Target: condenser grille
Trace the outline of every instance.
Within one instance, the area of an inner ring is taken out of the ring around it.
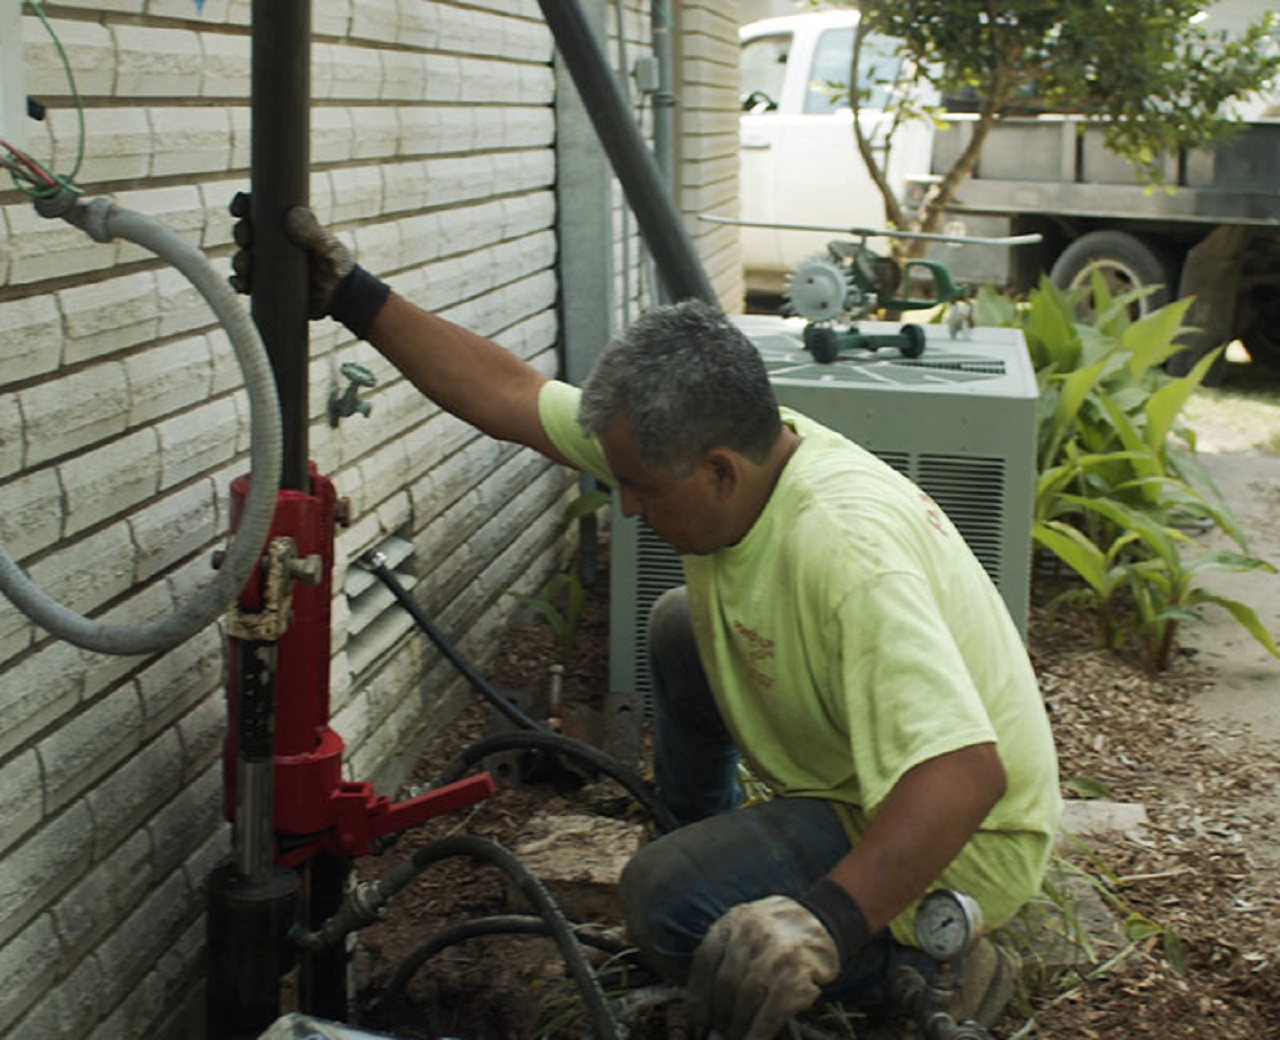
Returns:
[[[881,451],[869,449],[875,456],[895,470],[903,475],[912,477],[909,453],[888,451]]]
[[[904,367],[945,371],[952,371],[986,375],[1004,376],[1006,372],[1005,362],[998,359],[959,358],[949,359],[938,359],[925,356],[915,359],[901,359],[894,363]]]
[[[683,569],[678,555],[642,521],[637,521],[637,552],[639,564],[637,568],[635,589],[636,619],[633,666],[636,692],[644,695],[646,717],[651,714],[651,684],[647,656],[647,621],[653,604],[665,591],[684,583]]]
[[[1005,461],[997,458],[974,458],[924,454],[914,457],[909,452],[873,451],[876,456],[897,471],[910,478],[943,509],[994,581],[1000,584],[1004,549],[1001,534],[1005,520],[1006,468]]]
[[[1004,516],[1006,469],[1004,460],[991,458],[973,458],[921,454],[917,460],[915,481],[944,511],[997,585],[1001,582],[1003,549],[1002,533]]]

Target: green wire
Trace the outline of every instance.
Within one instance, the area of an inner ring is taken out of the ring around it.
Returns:
[[[84,157],[86,137],[84,107],[65,48],[43,10],[40,0],[23,0],[44,26],[55,46],[63,66],[76,110],[78,123],[78,135],[76,157],[72,170],[65,175],[48,174],[57,184],[35,190],[25,189],[19,182],[18,187],[29,195],[40,197],[56,193],[63,188],[67,188],[79,194],[82,190],[71,183],[79,172]],[[16,173],[11,169],[11,174],[17,184]]]

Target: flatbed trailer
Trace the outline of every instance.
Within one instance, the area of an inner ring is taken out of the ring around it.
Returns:
[[[1008,250],[963,246],[936,246],[932,252],[967,281],[1026,292],[1045,274],[1062,289],[1087,283],[1097,268],[1115,291],[1142,286],[1160,286],[1143,303],[1147,308],[1190,295],[1188,348],[1170,364],[1173,371],[1184,371],[1209,349],[1238,338],[1256,361],[1280,365],[1280,122],[1250,122],[1223,143],[1164,156],[1164,187],[1141,184],[1133,166],[1104,147],[1102,125],[1076,117],[1042,115],[1001,119],[989,135],[972,176],[962,184],[940,230],[982,236],[1041,233],[1041,245]],[[918,204],[964,148],[973,131],[974,117],[954,113],[934,136],[930,175],[914,178],[908,186],[908,204]]]

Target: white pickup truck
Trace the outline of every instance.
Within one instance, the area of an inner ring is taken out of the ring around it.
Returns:
[[[739,30],[742,114],[740,120],[740,216],[743,221],[845,227],[884,227],[884,202],[857,152],[846,90],[858,12],[844,9],[767,19],[747,25]],[[741,237],[747,292],[776,293],[783,291],[787,272],[806,257],[821,252],[833,235],[813,232],[743,227]],[[893,41],[873,34],[865,42],[858,69],[862,87],[872,92],[860,105],[860,120],[870,140],[883,148],[884,104],[903,67]],[[909,177],[930,169],[931,129],[920,121],[904,126],[894,137],[887,178],[900,197]],[[872,249],[883,250],[886,243],[871,240]]]
[[[1183,337],[1188,349],[1169,362],[1171,371],[1185,371],[1201,353],[1238,337],[1255,360],[1280,365],[1280,189],[1275,174],[1280,153],[1280,103],[1265,97],[1241,103],[1237,110],[1253,117],[1239,134],[1218,147],[1189,150],[1166,156],[1172,192],[1150,191],[1137,181],[1131,166],[1103,148],[1101,127],[1075,117],[1050,114],[1002,119],[990,134],[976,168],[948,210],[945,232],[976,237],[1041,236],[1036,248],[1000,249],[985,245],[943,245],[929,251],[961,281],[1027,291],[1044,275],[1063,288],[1087,283],[1097,269],[1116,293],[1147,285],[1161,286],[1142,305],[1149,308],[1176,297],[1195,297],[1188,318],[1197,331]],[[741,28],[740,219],[746,221],[836,227],[884,227],[883,202],[857,152],[848,105],[833,103],[832,83],[846,84],[857,12],[842,9],[764,20]],[[950,166],[970,134],[972,115],[949,115],[946,130],[916,120],[897,131],[887,175],[895,194],[910,206]],[[748,293],[776,293],[785,290],[786,274],[838,234],[743,227],[741,240]],[[870,36],[859,68],[864,88],[877,81],[894,82],[901,67],[892,40]],[[882,142],[888,86],[874,86],[860,116],[871,140]],[[887,252],[887,243],[871,240],[873,250]]]

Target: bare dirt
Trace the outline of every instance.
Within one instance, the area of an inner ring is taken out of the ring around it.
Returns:
[[[1065,962],[1044,966],[1028,955],[1022,992],[991,1033],[998,1038],[1073,1040],[1185,1037],[1254,1040],[1280,1037],[1280,722],[1280,666],[1223,611],[1207,612],[1204,624],[1185,626],[1173,667],[1153,678],[1124,655],[1093,648],[1092,624],[1085,616],[1045,612],[1042,604],[1057,590],[1052,577],[1038,577],[1029,643],[1054,727],[1065,789],[1071,794],[1140,807],[1146,822],[1065,839],[1058,857],[1058,884],[1073,876],[1103,919]],[[590,1035],[581,1002],[553,945],[545,938],[501,936],[451,944],[417,971],[395,1015],[387,1018],[386,984],[411,951],[456,922],[510,911],[510,888],[498,871],[463,859],[433,867],[394,901],[386,922],[360,933],[357,956],[363,1024],[408,1037],[512,1038]],[[1236,369],[1217,398],[1193,409],[1203,462],[1240,520],[1255,554],[1280,563],[1280,461],[1271,440],[1280,429],[1280,379]],[[511,847],[534,813],[591,813],[636,820],[636,808],[612,782],[586,783],[571,771],[553,770],[538,783],[505,783],[496,797],[463,814],[437,820],[383,857],[359,864],[362,876],[381,874],[415,847],[450,833],[484,835]],[[591,589],[564,690],[566,703],[599,710],[607,683],[607,567]],[[492,669],[498,685],[540,693],[557,652],[548,628],[534,624],[509,631]],[[1280,634],[1280,579],[1274,574],[1212,576],[1215,589],[1252,605],[1270,632]],[[494,727],[479,701],[425,753],[415,780],[428,781],[450,759]],[[633,1036],[681,1036],[677,1011],[632,1021]],[[867,1035],[864,1023],[825,1016],[810,1025],[822,1036]],[[1261,419],[1241,429],[1238,393],[1251,401],[1263,395]],[[634,968],[622,979],[610,976],[610,991],[653,982]],[[1066,930],[1085,925],[1084,904],[1066,913]]]

